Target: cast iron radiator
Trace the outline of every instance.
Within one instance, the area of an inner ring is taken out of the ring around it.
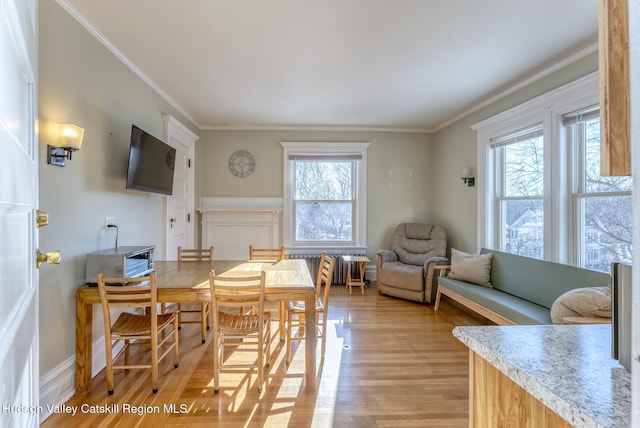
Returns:
[[[332,285],[346,285],[346,279],[348,266],[343,260],[341,256],[348,254],[328,254],[327,255],[335,259],[335,263],[332,281]],[[321,254],[290,254],[287,258],[296,259],[303,259],[306,261],[311,277],[315,281],[319,269]],[[364,255],[362,254],[349,254],[350,255]],[[351,268],[355,270],[355,266]]]

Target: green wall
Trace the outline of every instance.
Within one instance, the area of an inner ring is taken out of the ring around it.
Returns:
[[[170,114],[192,129],[197,130],[192,124],[139,78],[54,1],[39,1],[39,169],[40,209],[49,211],[49,226],[39,229],[39,246],[42,251],[61,250],[63,262],[59,265],[43,265],[40,271],[40,373],[45,374],[72,358],[75,353],[75,291],[85,280],[86,253],[114,247],[116,233],[104,229],[105,216],[114,216],[119,227],[119,245],[157,245],[158,252],[162,251],[163,212],[166,200],[163,196],[125,190],[129,141],[132,122],[162,139],[163,135],[162,114]],[[46,164],[47,144],[52,142],[54,123],[74,123],[85,128],[83,146],[63,168]],[[99,306],[94,306],[94,340],[102,336],[102,314]]]
[[[368,255],[373,260],[378,249],[389,247],[393,231],[398,223],[411,221],[420,222],[430,222],[436,203],[433,186],[434,178],[431,166],[434,162],[429,134],[415,133],[300,131],[203,131],[198,146],[196,178],[200,190],[198,196],[279,197],[283,197],[283,150],[280,143],[284,141],[303,142],[369,142],[368,157],[368,200],[367,219]],[[257,161],[254,174],[244,178],[232,176],[227,166],[228,158],[234,151],[240,149],[249,150]]]
[[[474,252],[478,250],[477,203],[477,187],[467,187],[460,178],[459,170],[466,165],[472,165],[475,173],[477,166],[477,134],[470,126],[574,80],[598,69],[598,56],[597,51],[539,80],[492,103],[462,118],[431,135],[433,147],[433,162],[435,196],[437,203],[433,205],[433,211],[429,213],[436,223],[444,225],[449,230],[449,246],[465,251]],[[476,181],[483,178],[476,176]]]

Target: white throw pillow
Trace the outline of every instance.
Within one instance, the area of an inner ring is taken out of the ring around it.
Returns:
[[[492,287],[490,280],[491,265],[493,253],[479,254],[470,254],[451,248],[451,268],[448,277],[459,280],[464,281],[483,286]]]
[[[610,287],[586,287],[568,291],[557,298],[552,305],[550,314],[553,323],[558,324],[562,323],[563,317],[600,317],[611,318],[611,292]]]

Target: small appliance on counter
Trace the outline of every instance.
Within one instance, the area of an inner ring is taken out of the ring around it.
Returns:
[[[97,273],[101,272],[108,277],[134,277],[143,276],[153,271],[154,267],[154,250],[155,246],[123,246],[87,254],[86,271],[86,282],[95,285],[97,281],[96,277]]]

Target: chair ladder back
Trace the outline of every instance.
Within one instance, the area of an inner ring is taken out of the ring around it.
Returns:
[[[325,256],[324,263],[321,269],[321,273],[318,279],[317,293],[319,298],[319,288],[324,285],[323,303],[325,310],[328,305],[328,301],[330,288],[332,284],[333,273],[335,266],[335,259],[328,256]]]
[[[178,246],[178,262],[201,261],[213,261],[214,251],[214,247],[212,246],[206,249],[186,249]]]
[[[316,297],[320,298],[321,294],[321,290],[323,285],[325,286],[325,293],[327,293],[332,281],[334,266],[335,268],[335,259],[330,257],[326,255],[326,252],[322,252],[321,258],[316,281]]]
[[[214,271],[210,271],[210,283],[214,312],[219,310],[218,306],[241,308],[247,306],[255,305],[261,308],[264,306],[265,282],[265,273],[261,272],[257,275],[238,277],[224,277],[216,275]]]
[[[335,259],[326,255],[326,252],[322,252],[320,264],[317,275],[315,287],[315,298],[316,333],[313,337],[322,339],[321,352],[322,359],[324,358],[326,345],[327,312],[329,293],[332,281],[335,264]],[[304,340],[305,336],[299,336],[294,337],[292,332],[294,327],[300,328],[304,326],[305,314],[305,302],[289,302],[289,309],[285,309],[286,323],[286,352],[285,361],[287,365],[291,362],[292,342],[297,341]],[[322,307],[317,303],[322,296]],[[324,295],[321,290],[324,285]]]
[[[148,276],[132,278],[114,277],[105,277],[101,272],[97,274],[97,279],[103,313],[106,320],[110,321],[110,308],[151,308],[151,313],[155,315],[155,310],[157,299],[156,273],[153,272]],[[125,284],[127,285],[117,286],[106,284],[119,284]]]
[[[184,324],[199,324],[201,331],[201,338],[203,345],[206,341],[206,331],[209,327],[209,302],[202,302],[194,305],[190,305],[181,303],[176,303],[179,328]],[[213,262],[214,254],[214,247],[186,249],[178,246],[177,251],[179,263],[186,262]],[[162,311],[166,311],[166,304],[163,304]]]
[[[150,287],[143,287],[147,290],[140,290],[132,289],[135,287],[126,287],[130,290],[117,290],[119,291],[106,290],[106,297],[108,305],[113,308],[124,308],[149,307],[153,305],[153,298]]]
[[[270,324],[271,320],[270,313],[264,311],[265,289],[265,272],[248,272],[243,276],[217,276],[213,270],[209,272],[209,282],[211,291],[213,334],[214,394],[219,393],[219,386],[220,372],[223,367],[232,368],[244,367],[257,369],[258,375],[257,384],[259,393],[264,383],[265,362],[269,368],[270,360]],[[242,347],[248,345],[258,353],[256,361],[250,364],[234,364],[224,360],[224,346],[231,345],[238,348],[237,339],[241,339]],[[238,314],[219,311],[220,305],[225,308],[234,307],[241,308]],[[248,314],[242,309],[246,306],[252,306],[252,310]]]
[[[249,246],[250,260],[269,260],[278,261],[283,260],[285,255],[285,251],[284,246],[277,248],[256,248],[251,245]]]
[[[151,380],[153,393],[157,392],[158,384],[158,363],[173,350],[174,368],[178,366],[178,326],[175,314],[157,314],[157,272],[151,272],[148,276],[133,278],[107,278],[101,273],[97,274],[98,285],[103,312],[105,339],[105,348],[108,395],[113,394],[114,388],[113,369],[139,369],[146,368],[151,369]],[[151,346],[150,364],[129,363],[130,346]],[[127,311],[120,313],[114,324],[111,323],[110,308],[150,308],[149,313],[145,314],[131,313]],[[117,356],[113,358],[113,345],[121,342],[125,342]],[[120,353],[124,353],[124,364],[114,364]],[[173,335],[165,337],[166,330],[173,327]],[[158,338],[159,329],[163,334],[162,340]],[[123,284],[122,286],[106,285],[116,283]],[[164,348],[160,356],[159,348]],[[134,339],[145,339],[140,341]]]

